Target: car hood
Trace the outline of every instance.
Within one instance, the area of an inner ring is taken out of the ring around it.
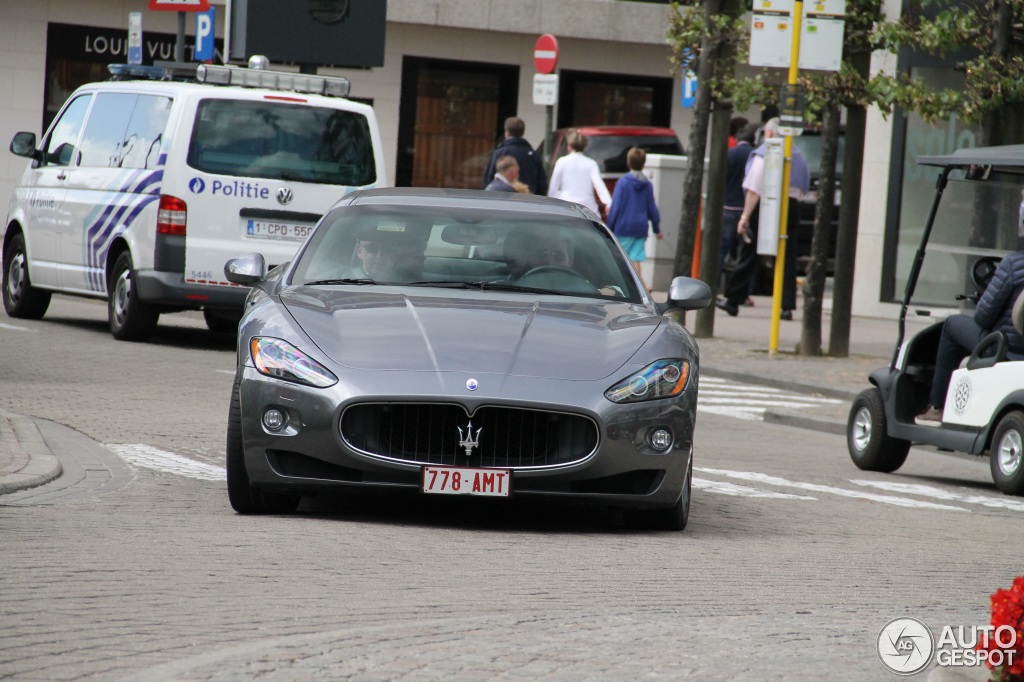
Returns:
[[[607,377],[628,361],[657,328],[662,318],[643,306],[625,303],[595,303],[588,300],[568,298],[543,302],[506,296],[452,296],[429,294],[421,296],[365,290],[353,291],[299,286],[284,290],[279,298],[301,328],[327,356],[340,365],[354,369],[487,372],[571,380],[594,380]]]

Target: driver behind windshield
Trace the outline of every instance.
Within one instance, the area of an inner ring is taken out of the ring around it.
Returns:
[[[362,273],[356,273],[355,277],[365,277],[380,282],[407,282],[419,279],[422,275],[426,231],[410,225],[396,223],[392,224],[382,223],[374,227],[363,231],[356,243],[356,256],[359,261]]]
[[[1007,336],[1008,351],[1013,354],[1024,355],[1024,340],[1017,332],[1012,321],[1012,309],[1017,298],[1024,289],[1024,250],[1010,253],[1003,257],[979,300],[973,315],[959,313],[951,315],[944,320],[937,352],[929,405],[916,419],[918,424],[933,425],[941,423],[944,404],[952,374],[964,358],[968,357],[981,339],[992,331],[1001,331]]]

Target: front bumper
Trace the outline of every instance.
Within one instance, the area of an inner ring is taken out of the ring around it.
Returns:
[[[696,372],[687,390],[677,398],[617,406],[603,397],[604,381],[591,404],[579,401],[580,395],[592,395],[598,384],[518,377],[514,385],[494,383],[494,392],[466,396],[457,391],[440,393],[427,384],[412,388],[395,372],[368,373],[359,383],[376,389],[371,393],[343,383],[327,389],[316,389],[265,377],[251,367],[244,367],[240,387],[243,438],[247,474],[252,485],[272,491],[306,495],[323,490],[369,489],[417,492],[420,488],[422,465],[398,461],[356,450],[343,439],[338,426],[347,406],[367,402],[461,403],[469,415],[484,405],[577,413],[592,420],[598,427],[597,446],[590,455],[570,464],[512,469],[512,495],[516,497],[542,497],[592,501],[618,507],[653,508],[674,505],[682,491],[691,456],[697,392]],[[655,425],[670,429],[674,437],[668,450],[660,454],[647,443],[647,435]],[[265,428],[260,417],[271,406],[287,414],[287,425],[276,434]],[[418,372],[435,380],[418,383],[460,384],[465,379]],[[471,458],[463,466],[474,466]],[[542,402],[533,396],[546,396]]]
[[[251,288],[243,286],[227,286],[186,283],[181,273],[150,270],[140,270],[134,275],[139,297],[142,302],[152,305],[167,306],[182,309],[214,308],[241,312],[244,308],[244,301]]]

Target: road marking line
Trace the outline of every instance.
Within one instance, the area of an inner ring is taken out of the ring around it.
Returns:
[[[215,371],[226,374],[235,375],[237,371],[233,370],[226,370],[220,369]]]
[[[724,476],[753,482],[831,494],[844,497],[863,499],[902,507],[951,510],[969,512],[971,510],[960,507],[929,502],[900,497],[870,493],[824,485],[793,481],[786,479],[757,472],[746,472],[694,467],[694,470],[703,473]]]
[[[702,412],[722,415],[737,418],[756,421],[763,421],[764,409],[760,408],[745,409],[740,407],[727,407],[709,406],[698,404],[698,411]]]
[[[768,491],[732,483],[693,478],[692,483],[693,487],[699,490],[733,496],[761,498],[807,500],[815,501],[818,499],[813,497]]]
[[[143,444],[120,444],[107,446],[125,460],[134,465],[201,480],[219,481],[226,480],[226,473],[224,469]]]
[[[1015,511],[1024,511],[1024,502],[1017,500],[943,490],[927,485],[885,481],[859,480],[851,480],[853,484],[877,488],[883,490],[908,494],[914,494],[937,499],[980,505],[995,508],[1003,508]]]
[[[27,328],[22,327],[3,323],[0,323],[0,329],[4,329],[16,331],[30,331],[28,332],[34,331]]]

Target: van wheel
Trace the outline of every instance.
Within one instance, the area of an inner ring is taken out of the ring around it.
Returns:
[[[26,319],[41,319],[45,313],[51,300],[51,292],[34,288],[30,282],[27,264],[27,256],[23,234],[17,234],[11,238],[4,252],[2,283],[2,294],[4,309],[10,317]]]
[[[220,314],[204,309],[203,313],[206,324],[208,328],[211,332],[223,334],[237,334],[240,318],[229,314]]]
[[[160,313],[152,307],[140,302],[134,280],[134,270],[130,253],[126,250],[117,257],[108,287],[108,318],[112,334],[117,340],[136,341],[145,341],[154,333]]]
[[[890,473],[900,468],[905,461],[910,448],[910,441],[893,438],[888,435],[884,404],[880,391],[876,388],[870,388],[860,393],[854,401],[849,414],[847,429],[847,440],[849,453],[855,465],[862,470]]]
[[[229,502],[234,510],[240,514],[288,514],[294,512],[301,500],[300,496],[287,495],[263,492],[251,485],[245,465],[241,423],[241,414],[238,384],[236,380],[232,395],[229,412],[226,443],[226,473]]]
[[[1024,412],[1014,411],[1007,414],[999,423],[992,441],[990,456],[990,466],[993,479],[996,485],[1002,492],[1012,495],[1024,495]]]

